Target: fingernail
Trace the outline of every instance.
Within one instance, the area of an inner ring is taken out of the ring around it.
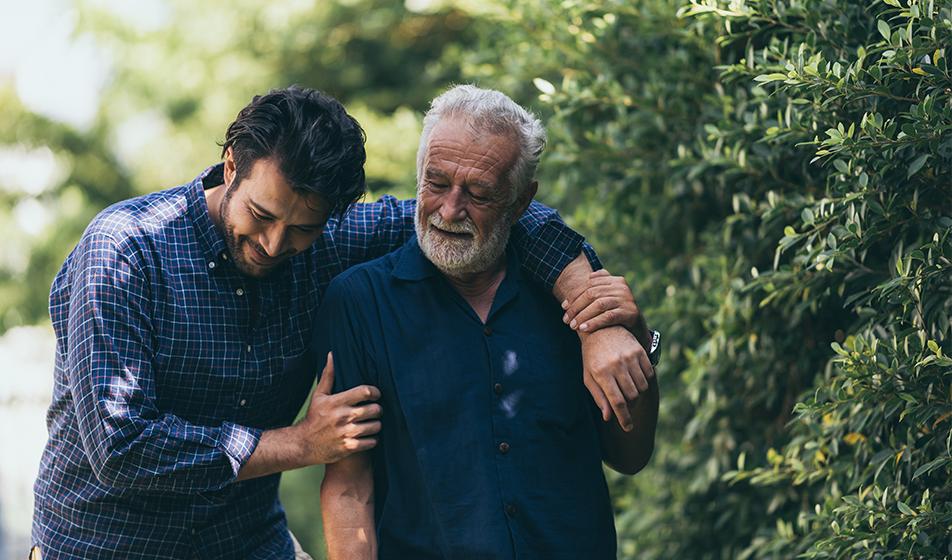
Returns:
[[[585,331],[589,330],[588,329],[588,327],[587,323],[583,323],[580,327],[580,330]]]
[[[562,320],[566,323],[568,322],[568,313],[564,314]]]
[[[570,323],[570,327],[574,329],[575,328],[577,323],[576,320],[573,319]]]
[[[625,431],[628,432],[632,431],[633,427],[633,425],[629,424],[627,424],[624,428]]]
[[[568,302],[567,300],[563,300],[561,304],[561,306],[563,309],[567,309],[568,307]]]

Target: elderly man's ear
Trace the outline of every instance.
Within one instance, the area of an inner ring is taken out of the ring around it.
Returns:
[[[538,181],[533,180],[518,201],[519,207],[516,216],[521,216],[528,207],[536,194],[538,189]]]

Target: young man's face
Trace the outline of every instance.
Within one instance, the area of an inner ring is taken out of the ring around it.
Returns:
[[[255,161],[249,173],[237,183],[233,159],[230,152],[225,157],[224,183],[225,193],[222,198],[219,213],[229,251],[239,272],[254,277],[263,277],[294,255],[307,249],[320,235],[330,213],[327,203],[318,195],[292,190],[273,159],[260,159]]]

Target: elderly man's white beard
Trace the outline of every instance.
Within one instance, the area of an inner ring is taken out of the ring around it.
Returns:
[[[475,225],[468,216],[464,222],[445,222],[437,212],[432,213],[425,224],[422,215],[422,206],[418,203],[415,215],[415,226],[419,245],[428,259],[444,274],[455,277],[486,271],[496,264],[505,252],[508,243],[512,221],[511,211],[501,216],[499,225],[492,230],[487,238],[479,237]],[[431,232],[429,225],[454,233],[469,233],[471,237],[455,239]]]

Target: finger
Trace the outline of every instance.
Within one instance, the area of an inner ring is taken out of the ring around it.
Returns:
[[[569,305],[566,309],[564,318],[572,319],[582,310],[589,306],[593,302],[604,296],[610,295],[609,292],[610,288],[602,286],[597,286],[593,287],[588,287],[573,299],[569,300]]]
[[[343,447],[345,451],[345,456],[369,450],[376,446],[377,442],[377,438],[371,437],[366,437],[364,438],[348,438],[343,441]]]
[[[328,352],[326,364],[322,372],[318,383],[315,389],[315,392],[323,394],[328,394],[332,393],[334,378],[333,359],[332,352]]]
[[[646,351],[637,353],[639,363],[647,384],[647,381],[654,377],[655,373],[654,367],[650,362],[650,360]],[[647,388],[644,390],[647,391]]]
[[[608,270],[603,268],[596,271],[593,271],[590,275],[590,279],[596,278],[607,277],[611,276],[611,274],[607,271]]]
[[[603,313],[611,309],[618,308],[621,303],[619,299],[609,296],[597,298],[586,307],[578,312],[569,322],[569,326],[574,329],[598,316]]]
[[[618,373],[616,381],[628,404],[634,402],[642,389],[638,382],[635,378],[640,376],[643,381],[640,370],[636,368],[629,367]],[[645,390],[648,388],[645,384]]]
[[[354,424],[351,427],[348,431],[350,437],[357,438],[372,436],[380,432],[383,424],[379,421],[368,421]]]
[[[375,401],[379,399],[381,395],[380,391],[376,387],[368,385],[361,385],[340,393],[335,396],[339,404],[353,405],[370,401]]]
[[[607,423],[611,417],[611,408],[602,390],[596,382],[590,376],[586,376],[584,383],[585,386],[591,394],[596,405],[600,409],[602,420]]]
[[[626,328],[630,328],[633,322],[634,314],[629,310],[623,307],[610,309],[598,315],[590,320],[582,322],[578,324],[578,330],[585,332],[593,332],[606,327],[613,326],[620,326]]]
[[[382,407],[378,404],[366,404],[368,405],[358,406],[353,408],[351,417],[353,422],[359,422],[369,420],[378,419],[382,417]]]
[[[630,431],[632,428],[632,421],[627,401],[618,386],[613,377],[609,377],[604,384],[599,384],[604,392],[615,416],[621,428],[625,431]]]

